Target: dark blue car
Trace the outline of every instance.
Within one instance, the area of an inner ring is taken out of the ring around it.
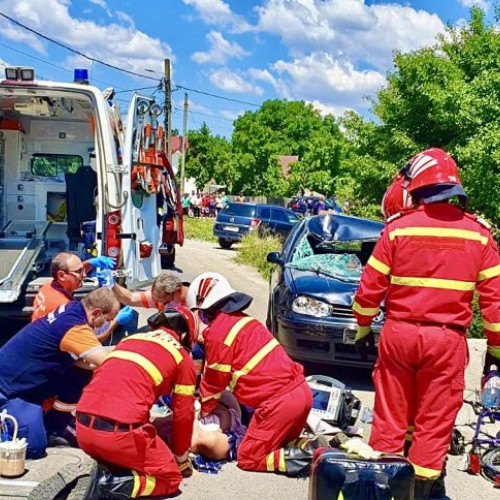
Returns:
[[[384,224],[380,222],[343,215],[327,214],[303,219],[290,234],[281,251],[269,253],[267,260],[277,265],[272,270],[267,320],[267,326],[283,346],[290,356],[298,360],[350,366],[371,366],[376,356],[376,348],[371,352],[366,362],[362,362],[353,345],[357,327],[352,310],[353,296],[358,287],[363,268],[370,256]],[[384,317],[383,311],[374,319],[373,328],[377,342]]]
[[[215,236],[217,237],[222,248],[230,248],[232,244],[241,240],[244,235],[256,230],[262,233],[268,233],[281,236],[286,237],[291,230],[299,220],[298,216],[286,208],[272,205],[234,202],[230,202],[218,215],[215,222],[213,231]]]

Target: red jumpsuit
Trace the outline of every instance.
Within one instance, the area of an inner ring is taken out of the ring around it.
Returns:
[[[472,320],[472,301],[475,288],[480,294],[479,302],[490,352],[500,358],[500,260],[497,247],[485,222],[453,205],[441,202],[424,205],[389,221],[365,268],[353,308],[361,332],[367,331],[384,297],[387,318],[381,336],[378,359],[373,376],[376,391],[373,426],[370,443],[374,449],[389,453],[399,453],[403,451],[407,428],[414,428],[409,456],[418,477],[432,479],[438,477],[442,469],[456,417],[463,401],[464,372],[468,359],[466,331]]]
[[[228,314],[220,312],[204,333],[206,356],[206,368],[201,384],[201,405],[203,414],[211,413],[217,406],[220,395],[228,386],[240,403],[255,408],[255,412],[251,420],[245,437],[239,446],[237,454],[238,466],[245,470],[286,472],[283,447],[298,438],[303,428],[312,405],[312,395],[303,375],[303,367],[290,359],[280,344],[260,322],[240,312]]]
[[[177,335],[173,331],[158,330],[151,332],[133,335],[121,341],[95,373],[93,379],[85,389],[77,407],[77,437],[80,447],[93,458],[106,465],[133,470],[135,484],[132,497],[174,494],[177,490],[182,478],[173,453],[162,439],[158,436],[155,428],[149,421],[149,410],[160,396],[172,393],[173,429],[173,452],[179,456],[185,454],[190,447],[194,418],[194,398],[196,375],[193,361],[188,353],[179,344]],[[93,424],[83,425],[82,413],[88,422],[88,415],[99,417],[122,424],[133,424],[128,431],[119,432],[117,428],[109,432],[94,429]]]

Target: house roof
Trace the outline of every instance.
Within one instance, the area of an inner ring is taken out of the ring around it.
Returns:
[[[286,177],[290,174],[291,167],[290,165],[295,162],[299,161],[299,156],[295,155],[279,155],[278,157],[278,161],[280,164],[282,168],[283,175]]]
[[[171,139],[171,150],[172,154],[178,151],[181,151],[182,147],[182,136],[172,136]],[[186,141],[186,151],[189,147],[189,142],[187,138]]]

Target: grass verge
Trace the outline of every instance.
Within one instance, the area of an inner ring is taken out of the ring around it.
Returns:
[[[269,252],[280,251],[282,246],[282,239],[272,236],[259,237],[258,233],[254,232],[243,238],[239,246],[238,251],[234,259],[236,262],[249,265],[256,268],[259,272],[266,280],[269,279],[270,274],[273,264],[268,263],[266,259]]]
[[[184,217],[184,234],[186,239],[190,239],[213,242],[217,242],[217,238],[213,234],[213,227],[215,219],[211,218],[199,218],[199,219],[188,217]]]

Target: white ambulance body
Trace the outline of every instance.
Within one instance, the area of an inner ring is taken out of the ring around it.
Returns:
[[[137,148],[143,146],[142,134],[145,124],[150,124],[150,131],[156,127],[159,107],[151,96],[133,95],[124,127],[117,107],[112,100],[113,89],[102,92],[98,88],[85,84],[36,81],[32,69],[11,68],[7,78],[0,83],[0,314],[25,317],[31,312],[32,300],[38,289],[49,278],[48,267],[53,256],[63,250],[73,251],[83,259],[93,255],[109,255],[118,259],[117,274],[128,287],[134,289],[150,282],[161,270],[160,248],[162,237],[158,212],[158,196],[132,185],[132,170],[138,157]],[[96,279],[87,279],[82,293],[96,286]]]

